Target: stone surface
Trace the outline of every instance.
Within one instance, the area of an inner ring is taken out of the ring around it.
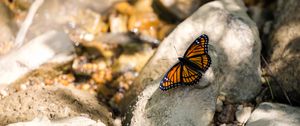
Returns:
[[[112,119],[111,114],[104,105],[100,104],[95,96],[75,89],[62,87],[63,86],[44,86],[46,87],[38,86],[27,89],[26,91],[21,91],[1,99],[0,104],[0,124],[6,125],[7,124],[23,121],[28,121],[33,119],[37,117],[46,117],[51,120],[55,120],[82,115],[85,115],[94,120],[99,120],[106,125],[112,125]]]
[[[51,121],[46,117],[38,117],[32,120],[33,121],[24,122],[20,122],[7,125],[8,126],[37,126],[41,125],[46,126],[61,126],[65,125],[76,126],[106,126],[106,125],[99,121],[98,122],[90,119],[90,118],[85,117],[81,116],[77,116],[79,117],[73,117],[67,118],[56,120]]]
[[[211,36],[216,37],[216,42],[215,47],[220,58],[219,59],[221,71],[221,75],[220,79],[222,79],[221,90],[221,94],[226,97],[226,101],[233,102],[239,102],[252,100],[258,93],[261,85],[260,80],[261,73],[260,68],[260,61],[261,43],[256,25],[247,15],[243,4],[241,0],[234,0],[241,5],[238,7],[231,3],[233,1],[220,1],[224,7],[230,8],[231,10],[227,12],[221,12],[216,9],[216,15],[220,15],[214,19],[217,21],[215,22],[208,19],[207,24],[211,24],[204,27],[210,27]]]
[[[132,119],[130,113],[127,117],[127,123],[130,119],[132,125],[198,125],[196,124],[208,125],[211,123],[215,110],[216,100],[219,90],[219,86],[223,87],[222,94],[226,95],[226,100],[238,102],[252,99],[258,93],[260,86],[260,73],[259,69],[260,59],[260,42],[255,24],[249,18],[246,14],[244,5],[241,1],[231,0],[225,1],[217,1],[206,4],[198,9],[196,12],[180,24],[177,27],[160,45],[156,53],[144,68],[137,79],[134,83],[131,90],[125,97],[121,107],[123,112],[128,110],[128,104],[138,99],[135,106],[128,111],[133,115]],[[177,57],[183,55],[187,48],[196,37],[203,33],[207,34],[210,40],[209,45],[209,54],[212,58],[212,62],[211,66],[203,76],[198,85],[187,87],[180,87],[169,91],[163,92],[158,88],[160,80],[164,74],[173,64],[177,62]],[[208,85],[207,88],[201,89],[204,85]],[[141,95],[137,98],[137,94],[141,92]]]
[[[265,102],[263,103],[261,103],[254,111],[251,115],[250,119],[247,122],[246,126],[299,126],[300,122],[300,108],[296,107],[292,107],[287,105],[275,103],[271,103]]]
[[[0,85],[9,84],[15,81],[29,72],[37,68],[41,65],[45,63],[64,63],[70,61],[74,56],[73,52],[74,52],[73,42],[69,39],[68,35],[63,32],[55,31],[49,31],[37,37],[26,44],[19,48],[15,49],[9,53],[1,57],[0,58]]]
[[[299,11],[300,1],[296,0],[291,0],[287,1],[279,0],[278,2],[278,6],[276,15],[276,19],[273,27],[274,27],[273,33],[271,35],[270,40],[267,46],[268,50],[268,55],[270,62],[269,66],[271,69],[272,73],[267,73],[273,76],[271,84],[274,94],[277,99],[282,99],[286,101],[286,97],[282,91],[282,89],[286,91],[289,98],[293,104],[300,105],[300,86],[299,84],[300,80],[299,76],[300,72],[300,68],[299,64],[300,60],[300,25],[299,21],[300,19],[300,15]],[[279,88],[279,83],[282,88]]]

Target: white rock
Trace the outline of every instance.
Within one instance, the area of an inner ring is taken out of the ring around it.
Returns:
[[[0,57],[0,85],[5,84],[9,84],[13,82],[27,73],[37,68],[41,65],[45,63],[61,63],[65,62],[70,61],[73,57],[74,48],[72,42],[69,38],[64,32],[54,31],[50,31],[43,34],[30,41],[22,47],[15,49],[9,53],[5,55]]]
[[[275,103],[271,103],[265,102],[263,103],[261,103],[254,111],[251,115],[250,119],[247,122],[246,126],[299,126],[300,122],[300,108],[296,107],[292,107],[287,105]]]

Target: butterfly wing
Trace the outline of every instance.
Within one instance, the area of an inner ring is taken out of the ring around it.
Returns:
[[[207,54],[208,52],[208,42],[209,40],[207,35],[203,34],[204,35],[199,36],[189,47],[186,52],[185,51],[184,57],[191,57],[195,55]]]
[[[211,59],[209,55],[208,54],[208,40],[209,40],[207,35],[203,34],[194,41],[189,47],[185,53],[183,58],[187,59],[187,60],[192,63],[180,62],[177,63],[172,67],[170,69],[165,75],[161,81],[160,84],[160,89],[165,91],[178,86],[183,85],[193,85],[197,83],[198,83],[202,76],[201,72],[199,71],[205,72],[209,67],[211,63]]]
[[[185,85],[193,85],[197,83],[200,79],[202,75],[201,73],[196,71],[190,67],[185,64],[184,64],[181,62],[180,62],[171,67],[171,68],[166,74],[163,78],[160,83],[160,89],[164,91],[169,89],[174,88],[178,86]]]
[[[160,89],[165,91],[166,90],[176,87],[182,84],[181,81],[182,66],[181,65],[179,61],[178,63],[177,63],[169,69],[169,70],[165,75],[161,81],[160,84]]]
[[[183,67],[182,74],[182,83],[185,85],[193,85],[198,83],[202,76],[202,74],[198,71],[197,71],[194,69],[186,65],[181,66]]]
[[[196,55],[192,57],[188,57],[187,59],[196,65],[200,70],[204,72],[209,68],[211,63],[211,59],[209,55],[207,54],[203,54],[201,55]]]
[[[196,65],[201,71],[205,72],[209,67],[211,63],[211,59],[209,55],[208,54],[208,42],[209,40],[207,35],[203,34],[194,41],[187,50],[184,55],[184,57]]]

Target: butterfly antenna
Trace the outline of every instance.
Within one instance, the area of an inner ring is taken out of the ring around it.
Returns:
[[[174,44],[173,46],[176,52],[178,58],[179,55],[177,50]]]

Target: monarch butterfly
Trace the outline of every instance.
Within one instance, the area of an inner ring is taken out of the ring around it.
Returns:
[[[202,73],[206,71],[209,67],[211,63],[211,59],[209,55],[208,54],[208,43],[209,39],[207,35],[203,34],[197,38],[188,48],[185,53],[183,57],[178,58],[179,62],[178,62],[168,70],[168,71],[160,82],[160,86],[159,86],[161,90],[165,91],[178,86],[191,85],[198,83],[202,76]]]

